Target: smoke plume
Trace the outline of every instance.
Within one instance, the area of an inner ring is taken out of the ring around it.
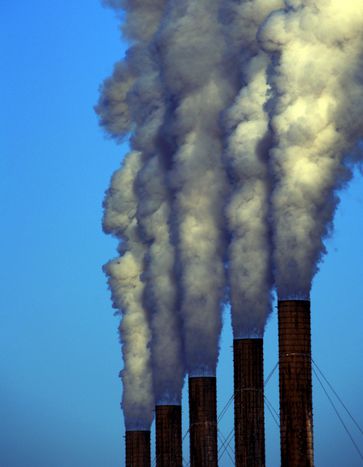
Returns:
[[[144,243],[148,246],[145,258],[143,280],[145,284],[144,303],[150,314],[150,325],[152,332],[151,353],[153,373],[154,391],[157,404],[180,404],[184,373],[179,313],[177,307],[177,290],[174,271],[175,257],[175,252],[170,240],[169,224],[170,212],[170,204],[164,177],[164,171],[161,166],[160,157],[154,156],[146,162],[138,175],[138,192],[139,198],[138,217]]]
[[[272,10],[282,6],[282,0],[257,0],[237,3],[227,2],[232,20],[228,26],[230,34],[233,39],[232,45],[238,49],[238,65],[242,87],[235,101],[226,114],[225,123],[227,134],[227,147],[225,153],[225,160],[231,183],[231,196],[226,209],[226,215],[231,238],[228,250],[228,273],[234,338],[262,336],[268,314],[271,310],[271,289],[272,285],[271,262],[271,254],[268,217],[269,209],[268,205],[270,186],[268,167],[268,153],[271,136],[268,129],[268,116],[264,108],[267,100],[269,90],[266,71],[270,59],[259,47],[256,36],[259,26]]]
[[[141,0],[103,0],[103,4],[114,9],[121,17],[121,32],[132,44],[126,52],[124,59],[116,63],[112,75],[105,80],[101,88],[99,101],[94,110],[99,115],[100,123],[109,135],[117,140],[121,140],[133,130],[138,123],[131,113],[132,106],[131,99],[135,104],[135,99],[141,106],[143,95],[135,85],[135,79],[145,77],[145,70],[150,62],[148,49],[152,38],[159,26],[164,9],[167,0],[150,0],[146,2]]]
[[[313,278],[325,251],[324,240],[331,231],[333,218],[338,201],[337,191],[351,179],[353,163],[363,160],[358,143],[363,133],[363,5],[361,0],[174,0],[106,0],[105,4],[115,9],[122,21],[122,33],[131,44],[124,58],[116,64],[112,76],[104,81],[96,111],[106,132],[118,140],[129,137],[132,150],[121,169],[114,174],[105,202],[104,229],[121,239],[120,257],[106,265],[114,306],[124,314],[120,328],[125,366],[122,375],[124,387],[123,406],[127,425],[149,427],[154,394],[158,403],[179,403],[185,370],[191,375],[215,375],[222,322],[221,313],[227,290],[230,294],[234,338],[262,336],[271,305],[271,289],[275,283],[279,298],[308,298]]]
[[[120,61],[115,66],[112,76],[106,79],[103,83],[99,101],[94,110],[99,114],[100,125],[106,129],[109,135],[121,141],[131,130],[131,119],[127,102],[127,97],[128,93],[132,87],[134,80],[130,69],[126,61]]]
[[[357,142],[363,131],[362,119],[363,97],[362,89],[363,13],[363,4],[358,0],[343,2],[338,0],[285,1],[286,7],[270,16],[260,33],[260,39],[264,49],[270,54],[272,62],[269,76],[272,92],[269,104],[270,124],[273,134],[273,146],[270,152],[270,167],[274,190],[272,196],[272,216],[274,239],[274,264],[277,289],[280,298],[309,298],[312,279],[317,270],[317,266],[325,251],[323,240],[331,232],[333,216],[338,203],[337,190],[345,185],[352,175],[348,162],[363,155],[357,152]]]
[[[124,413],[126,429],[149,429],[153,414],[153,402],[152,379],[149,344],[151,337],[147,318],[142,299],[144,286],[140,279],[142,272],[145,249],[139,238],[136,217],[137,204],[134,189],[135,178],[140,168],[140,153],[132,152],[124,160],[122,168],[114,173],[109,190],[107,192],[104,204],[105,209],[103,222],[104,232],[113,234],[122,240],[119,247],[121,256],[111,261],[104,266],[112,296],[113,305],[122,315],[122,320],[120,326],[120,336],[124,365],[121,375],[123,383],[123,393],[122,406]]]
[[[163,80],[168,96],[169,105],[167,117],[169,124],[163,128],[170,140],[174,142],[176,149],[172,157],[172,167],[167,177],[175,198],[172,208],[173,239],[177,252],[177,262],[178,284],[181,297],[180,312],[182,318],[186,365],[190,374],[195,375],[215,374],[221,326],[221,306],[225,290],[224,258],[226,245],[225,240],[223,210],[228,189],[225,172],[222,162],[222,136],[220,122],[220,114],[231,101],[235,91],[225,65],[226,44],[218,18],[220,2],[215,0],[191,0],[169,3],[169,10],[158,36],[157,43],[162,69]]]
[[[134,40],[134,45],[127,51],[125,61],[118,64],[112,78],[104,82],[99,103],[96,109],[100,116],[100,121],[111,136],[121,139],[127,131],[131,131],[131,147],[141,152],[138,171],[135,182],[137,231],[137,241],[143,245],[142,271],[141,278],[143,285],[142,299],[152,333],[149,345],[155,398],[157,403],[180,403],[184,372],[179,317],[177,310],[177,293],[174,274],[174,249],[171,245],[168,222],[170,214],[170,206],[163,165],[161,161],[159,130],[164,118],[164,98],[160,81],[160,71],[153,46],[153,36],[160,20],[165,2],[113,2],[111,6],[126,7],[127,19],[122,30]],[[128,75],[124,71],[125,67],[129,71]]]

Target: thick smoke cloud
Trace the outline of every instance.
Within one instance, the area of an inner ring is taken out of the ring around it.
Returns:
[[[137,182],[139,199],[138,212],[139,225],[144,243],[148,246],[144,266],[143,280],[145,284],[144,303],[150,314],[150,325],[152,333],[151,350],[153,373],[154,391],[157,404],[181,404],[181,393],[184,377],[184,369],[180,328],[180,319],[177,306],[177,290],[174,271],[175,255],[171,241],[168,221],[170,217],[170,202],[164,178],[164,173],[159,157],[155,156],[147,161],[139,173]]]
[[[106,195],[103,225],[105,232],[113,234],[122,240],[119,248],[121,256],[111,261],[104,266],[112,296],[113,305],[122,315],[122,320],[120,326],[120,336],[124,365],[121,375],[123,383],[123,393],[122,406],[124,413],[126,429],[149,429],[152,420],[154,403],[152,387],[152,375],[149,344],[151,337],[147,318],[142,299],[144,286],[140,278],[143,268],[145,249],[139,238],[136,217],[137,202],[134,190],[135,179],[140,167],[140,153],[132,152],[125,159],[122,168],[114,173],[109,190]]]
[[[167,0],[103,0],[102,2],[104,6],[113,8],[116,12],[120,12],[122,21],[121,29],[123,36],[124,36],[132,41],[135,41],[147,43],[160,25],[161,17],[162,17]]]
[[[141,277],[143,285],[142,299],[152,333],[149,344],[154,390],[156,403],[180,403],[184,372],[179,317],[177,310],[177,293],[174,275],[174,249],[171,244],[168,223],[170,211],[167,186],[165,184],[163,166],[161,162],[159,130],[164,118],[164,98],[160,81],[160,72],[152,45],[153,35],[159,23],[165,2],[113,2],[111,6],[120,8],[126,7],[127,19],[123,28],[127,35],[134,40],[134,45],[128,51],[124,62],[118,66],[126,67],[132,79],[125,80],[126,73],[115,75],[104,83],[99,104],[96,109],[101,118],[100,122],[105,126],[109,134],[119,139],[126,133],[124,121],[128,123],[127,131],[131,131],[131,146],[141,152],[135,187],[137,210],[137,241],[143,246],[142,273]]]
[[[122,12],[122,34],[131,41],[131,46],[127,51],[124,59],[115,65],[112,75],[106,79],[101,87],[99,101],[94,110],[99,115],[100,123],[109,135],[117,140],[121,140],[134,129],[138,122],[134,115],[129,114],[137,101],[137,106],[141,106],[144,98],[140,85],[135,87],[136,78],[142,79],[145,75],[145,69],[150,69],[150,55],[148,50],[151,39],[159,26],[164,9],[167,0],[152,0],[146,1],[138,0],[102,0],[104,5],[113,8],[117,12]]]
[[[164,131],[168,131],[169,139],[175,141],[176,151],[173,155],[172,164],[168,179],[175,198],[172,209],[173,237],[177,252],[179,285],[181,297],[180,311],[183,323],[183,334],[187,369],[191,375],[215,374],[218,352],[218,345],[221,326],[221,304],[224,297],[225,285],[224,256],[226,246],[224,232],[223,211],[227,190],[227,181],[221,158],[222,150],[222,137],[219,118],[221,113],[231,101],[234,91],[230,78],[223,66],[226,49],[226,45],[218,18],[220,2],[213,0],[170,2],[167,16],[158,35],[157,46],[160,54],[165,88],[171,104],[167,117],[170,122]]]
[[[103,126],[109,135],[118,140],[122,140],[131,130],[132,124],[127,99],[128,94],[133,85],[134,79],[126,61],[120,61],[115,66],[112,76],[106,79],[102,85],[99,102],[95,107],[95,110],[99,116],[100,125]]]
[[[226,0],[109,0],[104,3],[117,11],[122,21],[122,34],[131,42],[125,58],[115,66],[112,76],[104,82],[96,111],[105,130],[118,141],[129,135],[132,152],[121,169],[114,174],[105,202],[104,229],[122,239],[119,257],[106,265],[114,306],[123,313],[121,329],[125,367],[123,372],[124,394],[123,405],[127,427],[149,427],[154,396],[158,403],[179,403],[184,374],[215,375],[222,322],[221,311],[227,289],[230,293],[233,329],[235,338],[262,336],[271,305],[271,288],[276,283],[279,298],[309,298],[312,280],[324,253],[324,239],[331,231],[334,212],[338,202],[337,191],[350,180],[352,164],[363,159],[357,143],[363,132],[363,5],[361,0]]]
[[[270,186],[268,167],[268,151],[271,138],[268,128],[268,116],[264,107],[267,100],[269,89],[266,70],[270,59],[259,47],[256,36],[260,24],[273,10],[282,6],[282,0],[257,0],[238,3],[230,2],[231,10],[228,15],[233,19],[228,28],[234,45],[240,51],[238,55],[241,82],[244,84],[231,108],[226,113],[225,124],[227,132],[227,147],[225,153],[225,159],[232,189],[226,212],[231,239],[228,250],[228,268],[233,332],[235,338],[262,336],[268,314],[271,310],[271,289],[272,285],[270,240],[268,216],[269,212],[268,205]]]
[[[160,130],[165,114],[165,102],[160,80],[160,72],[157,67],[154,54],[150,47],[144,64],[142,76],[135,81],[134,92],[129,101],[131,111],[136,127],[131,139],[132,146],[143,152],[142,167],[139,171],[136,184],[138,200],[137,218],[141,239],[145,246],[144,270],[143,279],[145,286],[144,303],[150,314],[150,324],[152,331],[151,351],[152,359],[154,388],[157,404],[180,403],[184,372],[179,314],[177,308],[177,289],[174,271],[175,253],[169,230],[169,220],[171,213],[169,189],[166,183],[166,175],[160,136]]]
[[[274,189],[272,197],[272,213],[274,236],[274,260],[277,289],[280,298],[309,298],[312,279],[317,270],[317,266],[325,251],[323,240],[331,230],[333,217],[338,202],[337,191],[351,178],[351,171],[347,164],[353,151],[357,150],[357,141],[363,132],[362,118],[363,100],[362,86],[363,16],[363,3],[358,0],[343,2],[336,0],[285,1],[286,8],[275,13],[269,18],[260,33],[260,39],[264,48],[271,55],[270,82],[273,90],[269,105],[270,123],[274,139],[273,147],[270,152],[270,163]],[[362,154],[356,153],[358,159]]]
[[[169,233],[170,201],[169,191],[165,181],[166,176],[163,160],[163,151],[160,135],[160,131],[165,115],[165,99],[161,79],[161,73],[154,45],[153,27],[149,29],[150,36],[147,45],[138,58],[138,69],[132,90],[128,96],[128,104],[134,127],[131,142],[132,147],[141,151],[143,155],[142,165],[137,177],[136,186],[138,207],[137,212],[138,226],[142,241],[145,246],[144,269],[142,279],[145,285],[144,306],[148,311],[150,325],[152,332],[152,339],[150,345],[153,374],[153,385],[157,404],[180,403],[184,372],[179,316],[177,308],[177,292],[174,271],[175,256]],[[164,5],[161,1],[157,3],[159,9]]]

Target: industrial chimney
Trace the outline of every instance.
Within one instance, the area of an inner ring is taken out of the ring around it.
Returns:
[[[236,467],[265,467],[265,461],[264,412],[264,391],[263,368],[263,339],[234,339],[233,344],[234,366],[234,414],[235,418],[234,422],[235,432],[235,463]]]
[[[182,467],[182,414],[180,405],[157,405],[155,413],[156,413],[156,463],[157,467]]]
[[[310,318],[310,301],[304,300],[280,300],[278,305],[279,351],[280,410],[281,460],[281,467],[313,467],[313,429],[312,396],[311,353]]]
[[[126,431],[126,467],[151,467],[150,444],[150,431]]]
[[[216,396],[216,377],[189,377],[189,404],[190,434],[190,463],[191,467],[218,467],[217,435]]]

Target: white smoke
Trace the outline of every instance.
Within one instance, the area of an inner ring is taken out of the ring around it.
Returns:
[[[157,332],[155,313],[151,303],[145,303],[145,299],[153,284],[160,285],[160,279],[154,271],[155,265],[144,237],[140,237],[140,224],[143,228],[151,216],[149,212],[143,220],[145,201],[142,197],[143,190],[139,188],[139,198],[135,193],[135,184],[137,175],[156,150],[156,139],[163,114],[163,109],[157,70],[150,48],[150,42],[160,23],[166,0],[137,1],[133,0],[108,0],[103,3],[113,8],[123,16],[122,31],[132,42],[124,60],[116,64],[113,75],[104,82],[96,110],[100,117],[100,123],[111,136],[119,140],[131,132],[132,136],[131,146],[141,151],[130,155],[123,168],[115,173],[105,203],[104,229],[108,232],[118,235],[125,242],[120,246],[123,256],[107,264],[104,271],[108,274],[113,298],[114,306],[124,312],[120,333],[125,364],[122,376],[124,390],[122,406],[124,410],[126,429],[149,428],[152,418],[152,408],[154,401],[153,388],[162,391],[157,383],[161,376],[151,370],[154,364],[159,371],[161,354],[157,357],[154,343],[159,341],[155,335],[152,341],[149,325]],[[176,398],[181,389],[181,383],[175,381],[164,389],[163,395]],[[170,345],[169,350],[170,359],[175,365],[175,358]],[[144,274],[146,258],[149,258],[146,269],[151,272]],[[165,325],[164,331],[169,331],[172,325]],[[178,339],[174,345],[179,353]],[[154,192],[146,195],[156,198]],[[175,305],[168,313],[175,312]],[[139,210],[139,226],[136,215]],[[182,372],[182,364],[176,363]],[[152,380],[152,375],[156,375],[156,380]],[[164,343],[169,339],[165,336]],[[150,285],[155,275],[154,283]],[[179,390],[175,389],[179,383]]]
[[[99,103],[95,107],[95,112],[99,115],[100,123],[105,129],[109,135],[121,141],[131,130],[131,120],[129,110],[127,103],[127,96],[133,84],[134,79],[126,61],[120,61],[115,66],[112,76],[106,79],[101,88]]]
[[[271,288],[272,284],[268,214],[269,181],[267,164],[268,136],[268,119],[263,109],[267,94],[266,75],[266,57],[258,56],[250,64],[253,77],[240,93],[228,116],[228,124],[235,126],[228,140],[226,157],[232,177],[233,191],[226,211],[231,237],[228,253],[229,265],[228,272],[230,289],[233,331],[235,338],[258,336],[262,336],[266,319],[271,307]]]
[[[142,278],[145,285],[144,306],[148,311],[152,337],[150,344],[154,391],[157,403],[180,403],[184,372],[179,316],[177,308],[177,292],[174,271],[175,253],[170,240],[169,225],[170,208],[169,191],[166,185],[161,130],[165,114],[165,97],[161,80],[161,73],[157,55],[153,42],[154,36],[151,36],[142,56],[142,62],[139,58],[140,68],[128,99],[128,104],[134,127],[131,142],[132,147],[143,152],[143,160],[137,179],[137,217],[141,235],[141,239],[145,246],[144,270]]]
[[[170,242],[168,219],[170,212],[168,195],[163,168],[160,129],[164,116],[164,99],[156,53],[153,49],[153,37],[161,18],[165,1],[156,1],[142,2],[131,1],[127,2],[112,2],[113,7],[126,8],[127,19],[122,29],[130,37],[134,40],[134,45],[127,53],[125,64],[132,73],[132,80],[125,81],[125,73],[120,75],[120,80],[115,76],[104,84],[99,104],[96,109],[101,117],[101,122],[113,136],[119,137],[127,115],[129,122],[128,129],[131,133],[131,147],[143,153],[136,181],[138,233],[138,242],[143,243],[142,278],[144,286],[142,296],[145,310],[147,310],[152,337],[150,341],[151,363],[153,370],[153,386],[157,403],[180,403],[184,375],[179,317],[177,310],[177,293],[174,275],[174,250]]]
[[[231,239],[228,251],[228,276],[229,280],[233,330],[235,338],[262,336],[268,315],[271,310],[271,289],[272,285],[270,240],[268,216],[268,205],[270,186],[268,167],[268,151],[271,138],[268,128],[268,116],[264,108],[268,97],[269,88],[266,74],[269,58],[259,47],[256,35],[260,24],[273,10],[282,6],[282,0],[254,0],[256,1],[229,2],[231,9],[230,35],[234,38],[232,44],[240,51],[237,55],[241,81],[243,85],[235,101],[226,114],[225,123],[228,136],[225,158],[232,188],[226,212]]]
[[[158,28],[162,17],[167,0],[102,0],[104,6],[110,7],[120,14],[121,22],[121,29],[123,36],[133,41],[142,42],[147,43]]]
[[[151,350],[153,373],[154,391],[157,404],[180,404],[184,373],[181,334],[180,329],[181,325],[177,305],[177,290],[174,269],[175,258],[174,249],[171,243],[169,230],[170,204],[164,177],[164,171],[159,157],[155,156],[148,160],[139,173],[137,182],[139,203],[138,208],[138,218],[143,240],[148,247],[145,259],[143,278],[145,285],[145,293],[144,297],[145,305],[150,313],[150,326],[152,331]]]
[[[218,17],[220,1],[191,0],[187,1],[170,2],[167,16],[159,33],[157,45],[160,54],[165,88],[168,92],[170,105],[167,116],[169,136],[175,143],[176,151],[173,155],[173,166],[168,178],[175,196],[172,212],[173,238],[177,249],[178,271],[186,364],[190,374],[214,374],[219,350],[219,338],[221,327],[221,304],[224,297],[225,280],[224,263],[225,246],[223,209],[227,191],[226,175],[221,161],[222,147],[222,137],[219,120],[221,111],[230,103],[234,93],[227,71],[223,67],[226,47]]]
[[[129,133],[137,127],[139,117],[131,114],[131,109],[136,106],[142,108],[144,98],[143,90],[147,87],[140,85],[145,77],[145,69],[150,69],[150,57],[149,46],[152,38],[159,26],[167,0],[150,0],[146,2],[141,0],[102,0],[104,5],[113,8],[116,12],[120,13],[123,35],[129,39],[132,45],[126,52],[125,58],[116,64],[111,77],[106,79],[101,87],[99,101],[94,110],[99,115],[100,123],[105,129],[108,135],[118,140],[122,140]],[[134,83],[138,79],[137,85]]]
[[[271,307],[271,288],[275,280],[279,298],[308,298],[313,277],[324,252],[324,239],[331,229],[334,212],[338,201],[336,192],[351,178],[351,164],[363,158],[357,143],[362,136],[363,82],[363,3],[359,0],[344,2],[337,0],[107,0],[106,4],[125,14],[122,31],[132,43],[123,62],[117,63],[112,77],[105,81],[97,110],[102,126],[118,140],[130,133],[132,150],[139,151],[129,156],[123,169],[115,174],[105,204],[105,230],[123,239],[120,249],[121,257],[106,265],[115,306],[125,313],[121,331],[125,358],[123,407],[130,427],[145,413],[144,426],[150,424],[150,409],[153,399],[152,383],[158,402],[179,402],[185,366],[190,375],[215,374],[221,326],[221,308],[225,297],[227,265],[234,337],[261,336]]]
[[[124,413],[126,429],[149,429],[153,416],[154,401],[152,387],[152,375],[149,344],[151,338],[147,315],[142,300],[144,285],[140,279],[143,269],[143,264],[145,249],[139,238],[136,216],[137,202],[134,190],[135,177],[140,169],[141,158],[139,153],[132,152],[124,160],[123,165],[113,176],[105,198],[103,226],[106,233],[110,233],[121,239],[120,248],[121,256],[111,261],[104,266],[112,296],[113,306],[121,313],[120,336],[124,365],[121,375],[123,383],[123,394],[122,405]]]
[[[271,15],[259,34],[264,49],[271,55],[270,81],[273,89],[269,105],[270,121],[274,142],[270,157],[274,189],[272,200],[272,211],[274,242],[274,263],[277,288],[279,298],[309,298],[312,279],[317,270],[317,266],[325,251],[323,240],[331,230],[333,217],[338,201],[336,191],[351,178],[351,170],[348,165],[349,160],[363,157],[358,151],[357,143],[363,132],[363,94],[362,90],[363,78],[363,3],[359,0],[344,2],[337,0],[297,0],[285,2],[286,8]]]

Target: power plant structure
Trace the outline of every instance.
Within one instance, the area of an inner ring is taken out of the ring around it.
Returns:
[[[279,361],[280,411],[281,461],[281,467],[300,466],[312,467],[314,465],[313,458],[313,428],[312,395],[311,341],[310,328],[310,301],[304,300],[283,300],[278,302]]]
[[[217,408],[216,381],[216,377],[189,377],[189,421],[190,443],[190,466],[195,467],[204,466],[217,467],[218,463],[217,432]]]
[[[151,467],[150,438],[150,431],[126,431],[126,438],[125,442],[126,448],[126,467]]]
[[[280,417],[281,467],[313,467],[313,428],[312,395],[311,341],[310,330],[310,300],[279,300],[278,305]],[[233,340],[234,380],[234,420],[235,442],[235,467],[265,467],[264,392],[263,361],[263,338],[246,338]],[[188,380],[189,408],[190,467],[218,467],[216,377],[198,376],[190,376]],[[155,409],[156,427],[156,467],[182,467],[182,410],[180,405],[157,405]],[[126,467],[150,467],[150,431],[126,431]]]
[[[233,344],[234,374],[234,419],[235,441],[235,465],[238,467],[265,467],[265,461],[264,409],[264,389],[263,366],[263,339],[234,339]]]
[[[118,16],[126,48],[102,85],[96,110],[102,128],[117,142],[129,140],[128,149],[111,178],[104,200],[103,230],[117,239],[117,256],[104,265],[113,306],[122,319],[119,331],[124,367],[121,374],[123,386],[122,404],[126,426],[146,431],[126,433],[127,467],[150,465],[150,426],[156,417],[156,466],[183,464],[179,407],[155,406],[155,402],[179,403],[186,375],[188,379],[190,467],[213,467],[218,465],[217,368],[224,304],[230,304],[233,336],[234,395],[234,428],[220,446],[224,454],[235,436],[235,452],[226,451],[235,466],[265,466],[264,402],[271,408],[264,394],[262,337],[270,313],[273,293],[278,297],[279,384],[279,424],[282,467],[310,467],[314,465],[312,376],[316,366],[311,357],[310,310],[309,296],[318,267],[326,252],[326,239],[332,228],[340,192],[354,176],[355,167],[363,163],[362,128],[363,89],[361,75],[363,11],[338,0],[294,1],[169,2],[165,0],[133,1],[103,0]]]
[[[156,462],[159,467],[182,467],[182,412],[181,405],[157,405],[155,409],[156,441]]]

